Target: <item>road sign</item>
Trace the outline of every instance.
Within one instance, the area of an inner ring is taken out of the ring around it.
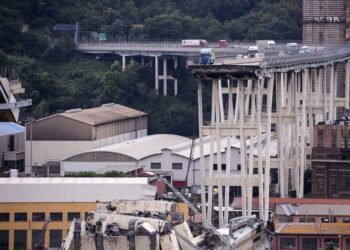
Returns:
[[[107,33],[99,33],[99,41],[107,41]]]

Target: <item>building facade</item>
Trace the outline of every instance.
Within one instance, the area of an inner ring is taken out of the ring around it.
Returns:
[[[25,171],[24,170],[24,161],[25,155],[24,151],[25,137],[25,128],[18,124],[10,122],[0,122],[0,154],[1,158],[0,163],[0,172],[5,172],[11,169],[16,169],[21,172]]]
[[[341,43],[349,39],[350,7],[350,2],[346,0],[303,0],[303,42],[306,44],[336,44]]]
[[[93,149],[147,135],[147,114],[121,105],[113,104],[105,104],[100,107],[82,110],[82,109],[69,110],[65,112],[51,116],[26,124],[26,159],[25,161],[27,173],[33,173],[38,176],[60,176],[60,161],[77,154]]]
[[[350,198],[350,121],[339,121],[332,124],[319,124],[314,126],[313,141],[314,139],[314,146],[312,150],[312,196],[316,198]]]
[[[288,250],[292,249],[295,250],[318,249],[342,249],[346,250],[350,248],[350,223],[287,223],[281,225],[277,227],[274,238],[274,250]]]
[[[103,211],[109,202],[116,199],[125,199],[126,197],[131,200],[153,200],[156,193],[156,187],[149,185],[149,178],[18,178],[15,177],[11,178],[0,178],[0,249],[5,250],[12,250],[37,249],[33,246],[36,244],[45,222],[50,219],[45,236],[45,249],[51,248],[55,249],[60,247],[62,240],[66,237],[72,222],[74,218],[80,218],[84,219],[89,211]]]

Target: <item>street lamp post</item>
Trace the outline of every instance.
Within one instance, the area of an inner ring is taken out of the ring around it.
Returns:
[[[30,168],[29,172],[31,177],[33,174],[33,160],[32,162],[33,154],[33,149],[32,145],[33,137],[33,124],[35,120],[35,118],[31,117],[27,117],[27,119],[30,123],[30,162],[29,164]]]

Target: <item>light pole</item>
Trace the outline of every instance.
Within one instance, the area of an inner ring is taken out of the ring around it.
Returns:
[[[33,124],[35,120],[35,118],[31,117],[27,117],[27,119],[30,123],[30,162],[29,164],[30,168],[29,172],[31,177],[33,174],[33,165],[32,161],[33,151],[32,147],[33,133]]]

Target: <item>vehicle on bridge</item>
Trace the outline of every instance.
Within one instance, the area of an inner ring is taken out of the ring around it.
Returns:
[[[206,49],[201,49],[200,54],[199,60],[199,64],[204,65],[206,65],[213,64],[215,57],[215,51],[214,49],[204,48]]]
[[[181,45],[184,47],[205,47],[209,44],[208,43],[206,40],[202,39],[191,39],[189,40],[182,40]]]
[[[257,57],[258,53],[258,46],[251,46],[249,47],[248,48],[248,57],[251,58]]]
[[[224,40],[222,39],[218,41],[218,43],[219,47],[223,48],[227,48],[228,47],[228,43],[227,40]]]
[[[257,40],[256,42],[256,46],[261,47],[268,47],[266,48],[272,47],[276,45],[276,42],[272,40]]]

